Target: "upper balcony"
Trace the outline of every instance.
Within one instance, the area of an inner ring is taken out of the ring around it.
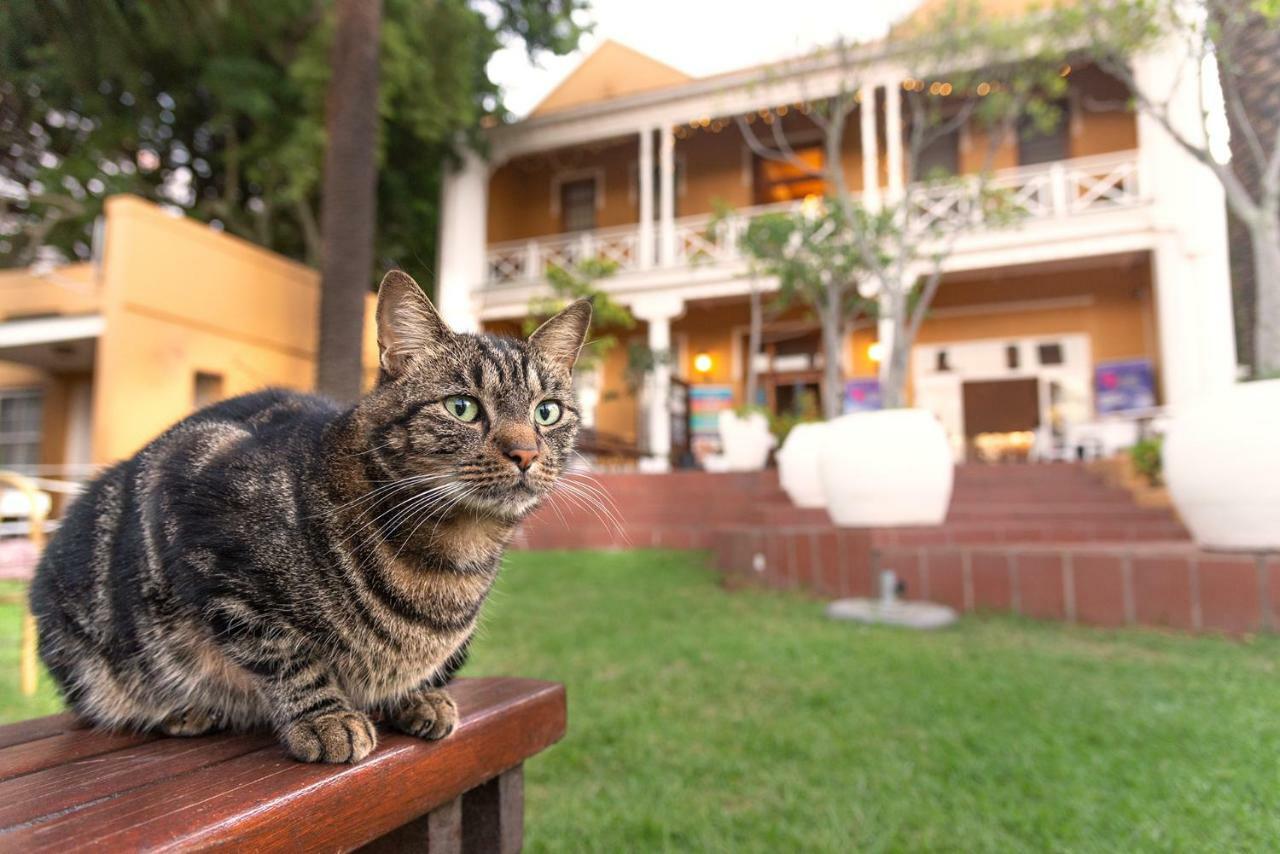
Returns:
[[[585,259],[600,258],[617,263],[619,273],[657,272],[738,264],[745,260],[737,240],[751,219],[764,213],[798,208],[800,200],[742,207],[725,216],[702,213],[672,219],[666,235],[660,222],[654,225],[655,237],[646,239],[640,222],[491,244],[486,253],[486,287],[539,283],[549,265],[569,267]],[[998,170],[986,186],[1003,191],[1021,212],[1023,225],[1053,223],[1142,205],[1145,192],[1139,181],[1138,153],[1131,150]],[[908,185],[906,195],[917,208],[922,227],[941,220],[955,225],[980,226],[976,175],[942,185]]]

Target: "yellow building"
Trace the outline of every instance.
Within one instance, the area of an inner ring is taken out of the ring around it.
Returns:
[[[691,388],[695,398],[720,407],[744,403],[751,282],[733,234],[755,213],[796,205],[822,185],[796,167],[760,157],[747,145],[737,119],[780,130],[800,156],[822,163],[821,137],[804,115],[805,104],[835,89],[842,69],[799,62],[695,79],[615,42],[605,42],[525,119],[492,129],[487,158],[472,154],[444,182],[438,302],[452,324],[509,329],[545,289],[544,268],[592,256],[613,259],[620,271],[601,285],[640,320],[635,339],[672,355],[638,395],[625,384],[625,348],[618,348],[594,379],[596,428],[638,444],[660,469],[673,454],[670,387]],[[1128,99],[1123,85],[1096,67],[1064,68],[1070,86],[1056,132],[1019,134],[990,150],[979,128],[964,126],[929,150],[930,163],[962,176],[992,166],[992,181],[1019,199],[1028,214],[1015,229],[976,229],[960,238],[945,265],[945,278],[911,356],[910,395],[941,418],[960,456],[980,433],[1035,434],[1048,445],[1105,426],[1114,403],[1108,382],[1135,383],[1151,404],[1176,404],[1233,379],[1235,367],[1222,193],[1213,176],[1184,153],[1155,122],[1118,106]],[[882,45],[867,45],[859,57],[860,102],[849,116],[841,156],[850,189],[871,201],[913,191],[904,162],[904,73]],[[822,350],[815,320],[801,310],[770,318],[758,363],[764,404],[780,412],[819,390]],[[848,327],[839,357],[853,383],[847,403],[875,384],[879,332],[871,322]],[[1133,58],[1142,80],[1195,80],[1196,74],[1178,74],[1181,57],[1173,48]],[[1197,114],[1195,87],[1183,86],[1170,103],[1179,121]],[[942,216],[956,215],[964,201],[959,197],[923,199]],[[736,212],[726,224],[712,224],[726,206]]]
[[[95,262],[0,272],[0,467],[63,477],[80,477],[98,466],[130,456],[159,432],[205,403],[269,386],[307,390],[313,386],[317,335],[319,280],[315,270],[131,196],[109,198]],[[370,380],[377,368],[371,308],[366,313],[366,367]]]

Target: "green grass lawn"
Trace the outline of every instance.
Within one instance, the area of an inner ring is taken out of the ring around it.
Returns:
[[[694,553],[513,553],[487,615],[469,674],[514,673],[564,681],[570,694],[568,737],[527,767],[527,840],[531,850],[964,850],[1272,850],[1280,836],[1280,642],[1270,639],[1247,643],[1170,636],[1144,631],[1108,632],[1004,619],[969,619],[953,630],[924,634],[826,621],[820,604],[780,594],[722,591]]]
[[[818,603],[782,594],[721,591],[697,554],[670,552],[512,554],[487,614],[468,675],[507,673],[561,680],[569,685],[570,715],[566,739],[528,764],[526,831],[529,850],[897,851],[934,850],[993,851],[1273,850],[1280,835],[1280,718],[1279,641],[1227,642],[1137,631],[1107,632],[1004,619],[969,619],[953,630],[924,635],[826,621]],[[46,679],[35,701],[16,700],[17,609],[0,609],[0,715],[11,720],[57,708]]]

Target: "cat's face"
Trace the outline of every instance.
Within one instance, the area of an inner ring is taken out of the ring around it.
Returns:
[[[572,386],[572,368],[585,337],[591,313],[588,301],[574,303],[539,329],[528,341],[485,335],[457,334],[448,329],[412,278],[395,271],[385,278],[379,291],[378,324],[382,371],[378,388],[360,405],[374,426],[368,436],[370,449],[393,479],[414,478],[412,490],[441,515],[463,508],[514,519],[530,511],[569,465],[580,420]]]

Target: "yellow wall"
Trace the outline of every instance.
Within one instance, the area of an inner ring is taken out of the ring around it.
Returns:
[[[196,371],[222,374],[224,395],[231,396],[272,385],[306,390],[312,386],[317,334],[318,276],[314,270],[190,220],[173,216],[134,197],[109,199],[103,287],[103,311],[106,329],[98,344],[95,367],[93,461],[108,462],[131,455],[156,434],[192,411]],[[377,360],[371,301],[366,313],[365,362],[369,375]]]
[[[100,279],[93,264],[79,263],[59,267],[37,275],[27,268],[0,271],[0,322],[39,316],[94,314],[100,306]]]

